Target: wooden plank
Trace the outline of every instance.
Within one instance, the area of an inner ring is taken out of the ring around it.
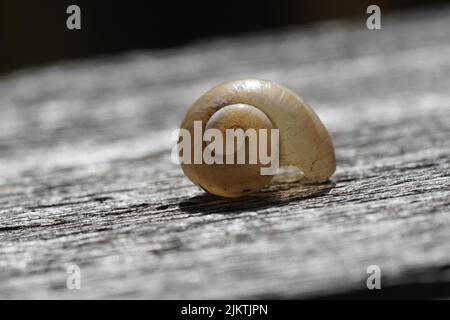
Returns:
[[[1,125],[0,130],[0,298],[251,298],[372,297],[373,292],[366,289],[366,267],[378,264],[382,273],[382,292],[389,296],[440,297],[450,295],[450,76],[450,10],[448,6],[432,10],[416,11],[384,17],[382,31],[368,31],[364,21],[332,22],[300,29],[192,44],[184,48],[157,52],[147,51],[54,65],[43,68],[22,71],[0,78]],[[247,77],[271,79],[288,86],[310,102],[333,135],[339,167],[331,182],[317,186],[304,186],[292,176],[282,177],[269,188],[249,198],[226,200],[208,195],[190,183],[170,160],[170,134],[179,124],[189,105],[203,92],[222,81]],[[66,267],[73,263],[81,268],[82,290],[68,290]]]

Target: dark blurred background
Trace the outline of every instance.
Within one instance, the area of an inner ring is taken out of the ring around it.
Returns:
[[[154,48],[165,48],[183,45],[192,41],[220,35],[234,35],[251,31],[274,29],[324,20],[355,16],[366,17],[365,11],[368,5],[375,4],[380,6],[383,14],[395,10],[445,1],[415,0],[357,0],[337,1],[325,0],[303,1],[299,0],[221,1],[126,1],[50,0],[31,1],[17,0],[0,0],[0,72],[8,72],[21,68],[47,63],[58,60],[84,57],[118,52],[135,49]],[[66,25],[66,9],[71,3],[81,7],[81,30],[67,30]]]

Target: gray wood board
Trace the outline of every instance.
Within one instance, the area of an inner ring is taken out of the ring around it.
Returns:
[[[367,266],[378,265],[381,269],[383,292],[396,296],[450,296],[450,10],[449,6],[383,16],[381,31],[366,30],[364,18],[346,22],[334,21],[302,28],[195,43],[182,48],[162,51],[145,51],[56,64],[46,67],[20,71],[0,78],[0,298],[308,298],[373,296],[373,291],[366,290]],[[298,93],[313,106],[333,136],[338,163],[337,171],[330,183],[317,186],[305,186],[295,180],[276,183],[252,197],[230,200],[213,197],[194,186],[170,160],[170,134],[180,123],[189,105],[206,90],[222,81],[249,77],[269,79],[285,85]],[[81,268],[81,290],[68,290],[66,268],[74,263]]]

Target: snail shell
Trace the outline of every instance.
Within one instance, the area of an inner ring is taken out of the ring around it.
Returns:
[[[330,135],[318,117],[311,108],[294,93],[288,89],[271,81],[252,79],[243,79],[224,83],[213,88],[200,97],[189,109],[182,123],[180,128],[187,129],[194,138],[194,121],[201,121],[203,130],[213,128],[217,129],[224,133],[227,128],[242,128],[245,132],[247,128],[279,129],[279,166],[294,166],[300,169],[308,180],[312,182],[322,182],[328,180],[335,171],[336,165],[334,149]],[[272,176],[268,175],[261,175],[260,169],[263,165],[259,162],[255,164],[192,164],[182,163],[182,168],[186,176],[193,182],[212,194],[228,197],[237,197],[259,190],[270,183]],[[208,146],[202,141],[202,150]],[[249,147],[247,143],[245,147],[247,152]],[[190,144],[194,147],[194,141]]]

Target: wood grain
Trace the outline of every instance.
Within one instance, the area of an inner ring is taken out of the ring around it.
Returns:
[[[450,297],[450,10],[449,6],[383,16],[381,31],[370,31],[365,28],[365,19],[343,22],[336,21],[307,27],[192,44],[183,48],[156,52],[146,51],[57,64],[32,70],[24,70],[0,78],[0,298],[155,298],[267,298]],[[333,136],[338,162],[337,172],[329,183],[316,186],[303,185],[291,176],[282,177],[270,187],[251,197],[233,200],[225,200],[208,195],[190,183],[170,160],[170,133],[177,128],[189,105],[206,90],[223,80],[252,77],[275,80],[297,92],[313,106]],[[375,292],[366,289],[366,268],[370,265],[379,265],[382,273],[382,290]],[[66,289],[67,265],[80,265],[82,290]]]

